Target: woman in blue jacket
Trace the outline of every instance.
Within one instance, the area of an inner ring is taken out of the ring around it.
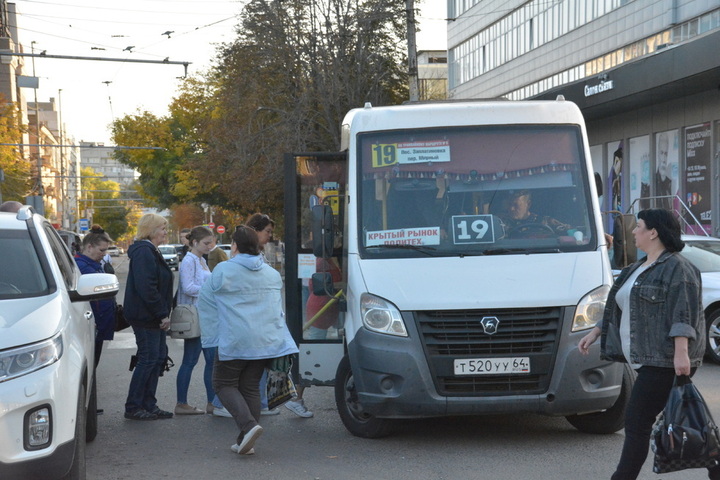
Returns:
[[[158,214],[146,214],[139,220],[136,240],[128,249],[129,266],[124,303],[124,312],[128,323],[132,326],[138,348],[137,355],[137,363],[134,369],[125,406],[125,418],[135,420],[151,420],[172,418],[173,413],[158,408],[155,395],[160,374],[168,354],[166,334],[170,327],[170,316],[173,298],[173,274],[157,247],[167,242],[167,220]]]
[[[82,274],[105,273],[101,262],[111,242],[110,238],[99,225],[94,224],[82,241],[81,253],[74,258]],[[95,367],[99,362],[104,340],[113,340],[114,336],[115,313],[116,305],[115,299],[104,299],[90,302],[96,326],[95,347]]]
[[[241,454],[253,453],[253,445],[264,429],[258,424],[261,412],[259,381],[270,359],[282,357],[299,351],[288,329],[282,307],[282,279],[277,271],[265,263],[259,249],[257,232],[248,226],[239,226],[234,233],[231,250],[234,256],[230,260],[219,263],[201,289],[198,306],[203,347],[219,347],[214,365],[213,386],[223,405],[232,415],[240,431],[235,444],[231,446],[232,451]]]

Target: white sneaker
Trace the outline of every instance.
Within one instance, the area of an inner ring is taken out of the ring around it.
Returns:
[[[286,408],[287,408],[297,415],[303,418],[309,418],[314,416],[313,412],[308,410],[304,403],[304,399],[300,399],[296,401],[289,401],[285,403]]]
[[[275,408],[271,410],[267,408],[263,408],[262,410],[261,408],[261,415],[268,416],[272,415],[276,415],[280,414],[280,410],[277,408]]]
[[[221,417],[232,418],[232,416],[230,412],[224,407],[215,407],[213,410],[212,415],[215,416]]]
[[[236,453],[241,454],[248,454],[249,451],[252,450],[255,442],[263,433],[263,428],[259,425],[257,425],[245,434],[241,443],[231,446],[231,450]]]
[[[231,446],[231,450],[235,453],[239,453],[240,446],[237,444],[235,444]],[[249,449],[244,455],[253,455],[256,453],[255,452],[254,448]]]

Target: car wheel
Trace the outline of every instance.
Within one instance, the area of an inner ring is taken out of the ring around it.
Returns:
[[[86,442],[91,442],[96,438],[98,429],[97,406],[97,393],[96,376],[93,374],[93,381],[90,393],[90,398],[88,404],[86,418]]]
[[[720,363],[720,308],[706,314],[706,326],[707,330],[706,341],[706,354],[714,363]]]
[[[378,418],[364,411],[362,406],[359,402],[350,364],[349,358],[346,354],[342,359],[339,364],[335,380],[335,398],[338,412],[344,425],[350,433],[356,436],[366,438],[379,438],[389,435],[392,431],[395,424],[394,420]]]
[[[85,403],[86,397],[85,390],[85,386],[81,385],[78,396],[78,401],[76,414],[75,435],[75,446],[73,454],[73,459],[71,467],[68,473],[61,480],[86,480],[86,442],[85,438],[86,424],[86,416]]]
[[[579,415],[571,415],[566,417],[569,423],[582,432],[596,434],[610,434],[621,430],[624,426],[625,411],[629,400],[636,376],[635,371],[628,364],[623,364],[623,376],[620,394],[613,406],[602,412]]]

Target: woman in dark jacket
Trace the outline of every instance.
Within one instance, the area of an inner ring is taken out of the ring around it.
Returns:
[[[705,347],[705,326],[701,295],[701,278],[698,270],[679,253],[684,247],[679,223],[670,211],[660,209],[650,209],[639,212],[637,225],[633,231],[636,247],[648,254],[645,258],[627,267],[623,270],[609,293],[602,321],[580,341],[578,347],[581,353],[589,354],[589,347],[601,337],[601,358],[630,364],[638,372],[625,413],[625,439],[620,460],[612,480],[632,480],[637,478],[647,457],[652,426],[656,417],[664,407],[676,376],[692,375],[701,363]],[[720,479],[720,466],[709,469],[709,479]]]
[[[111,242],[110,238],[98,224],[91,227],[90,232],[82,239],[82,250],[75,260],[82,274],[105,273],[101,262]],[[116,305],[115,299],[104,299],[90,302],[96,326],[95,349],[95,366],[97,367],[101,354],[104,340],[112,340],[114,336],[115,313]]]
[[[128,250],[129,266],[124,304],[125,317],[133,329],[138,349],[137,354],[137,363],[134,369],[125,406],[125,418],[136,420],[151,420],[171,418],[173,414],[158,408],[155,394],[159,377],[167,356],[166,332],[170,329],[170,319],[173,297],[173,274],[157,247],[167,242],[167,220],[158,214],[146,214],[139,220],[136,240]]]

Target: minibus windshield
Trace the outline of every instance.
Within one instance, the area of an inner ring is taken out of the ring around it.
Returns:
[[[524,254],[591,250],[597,247],[597,233],[590,215],[592,190],[589,184],[580,127],[571,125],[505,125],[497,126],[455,127],[371,132],[358,134],[359,230],[360,253],[365,258]]]

